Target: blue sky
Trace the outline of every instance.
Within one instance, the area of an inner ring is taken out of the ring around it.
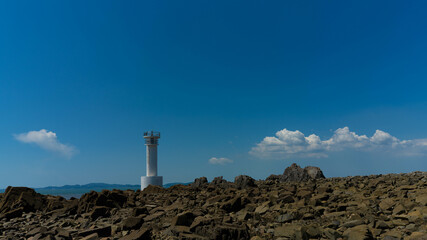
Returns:
[[[258,179],[280,173],[293,162],[321,167],[326,176],[362,175],[394,172],[427,171],[427,80],[427,21],[425,17],[426,1],[231,1],[1,1],[0,9],[0,188],[21,185],[34,187],[97,182],[138,184],[141,175],[145,175],[145,149],[142,136],[143,131],[153,129],[162,132],[159,149],[159,174],[164,176],[164,182],[187,182],[201,176],[222,176],[230,180],[242,173]]]

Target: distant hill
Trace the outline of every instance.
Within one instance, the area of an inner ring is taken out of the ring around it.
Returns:
[[[140,189],[140,185],[120,184],[95,183],[90,183],[83,185],[73,185],[55,186],[51,186],[40,188],[34,188],[35,191],[41,194],[58,195],[66,197],[73,196],[78,196],[91,191],[95,191],[99,192],[105,189],[108,190],[116,189],[125,190],[131,189],[129,190],[136,190]],[[180,184],[187,185],[191,183],[180,183],[176,182],[172,183],[164,184],[163,187],[167,188],[176,185]],[[0,193],[4,193],[5,189],[0,189]]]

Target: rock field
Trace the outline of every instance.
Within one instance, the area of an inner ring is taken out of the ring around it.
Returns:
[[[166,189],[152,185],[142,191],[125,191],[117,190],[87,193],[80,198],[67,200],[61,197],[37,194],[33,189],[22,187],[8,187],[4,193],[0,195],[0,239],[83,239],[87,240],[102,239],[121,239],[125,240],[144,239],[249,239],[253,240],[268,239],[347,239],[351,240],[366,239],[427,239],[427,172],[347,177],[343,178],[325,178],[321,170],[316,167],[301,168],[294,163],[281,175],[271,175],[265,180],[256,181],[248,176],[237,176],[234,182],[228,182],[219,176],[209,183],[205,177],[196,179],[190,186],[176,185]]]

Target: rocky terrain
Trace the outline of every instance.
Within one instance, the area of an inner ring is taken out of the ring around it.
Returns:
[[[0,239],[125,239],[249,239],[253,240],[270,239],[427,239],[427,172],[422,172],[337,178],[325,178],[321,170],[315,167],[307,167],[303,169],[293,163],[282,175],[271,175],[265,180],[256,181],[248,176],[237,176],[234,182],[228,182],[221,177],[216,178],[210,183],[204,177],[196,179],[190,186],[177,185],[166,189],[160,187],[150,186],[143,191],[117,190],[87,193],[78,199],[67,200],[61,197],[37,194],[33,189],[20,187],[8,187],[4,193],[0,195]]]

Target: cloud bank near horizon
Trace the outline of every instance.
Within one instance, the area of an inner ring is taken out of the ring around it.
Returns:
[[[219,158],[213,157],[209,159],[209,163],[215,165],[224,165],[226,164],[233,163],[233,160],[226,158]]]
[[[30,131],[26,133],[14,134],[14,138],[20,142],[34,144],[45,150],[58,153],[70,159],[78,151],[73,146],[61,143],[58,139],[56,133],[49,131],[45,129],[42,129],[38,131]]]
[[[273,137],[267,136],[259,143],[251,149],[250,154],[262,159],[285,159],[293,157],[302,158],[323,158],[328,157],[328,153],[349,150],[356,150],[372,152],[391,152],[407,156],[421,156],[427,154],[427,139],[401,140],[384,131],[378,130],[370,137],[364,135],[360,135],[350,131],[348,127],[343,127],[336,130],[331,138],[322,141],[319,136],[312,134],[306,137],[303,133],[297,130],[293,131],[285,129],[278,131]]]

